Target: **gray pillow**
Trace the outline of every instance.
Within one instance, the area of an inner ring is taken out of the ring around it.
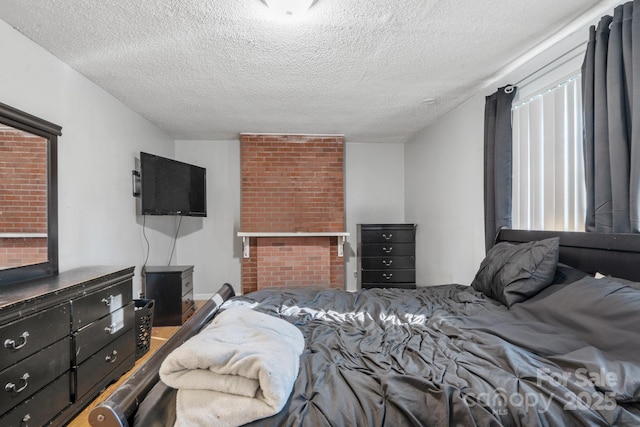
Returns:
[[[519,244],[513,244],[505,242],[498,243],[488,251],[471,285],[474,289],[483,293],[489,297],[499,301],[508,307],[525,300],[542,290],[553,282],[559,255],[559,237],[536,241]]]
[[[553,284],[570,284],[589,275],[587,273],[562,263],[558,263],[556,268],[555,275],[553,280]]]

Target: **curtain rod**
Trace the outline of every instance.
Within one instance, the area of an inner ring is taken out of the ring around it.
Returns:
[[[585,41],[557,57],[551,61],[541,66],[510,86],[520,87],[521,85],[534,77],[538,78],[543,76],[555,69],[560,67],[585,52],[581,49],[585,48],[588,42]],[[575,53],[575,55],[571,54]]]
[[[481,90],[492,88],[511,75],[527,63],[543,52],[556,46],[579,32],[584,32],[584,42],[588,39],[586,31],[588,27],[595,24],[604,15],[608,14],[618,5],[625,2],[622,0],[602,0],[598,5],[591,8],[585,13],[564,27],[557,33],[548,39],[527,52],[504,67],[502,71],[491,77],[479,86]]]

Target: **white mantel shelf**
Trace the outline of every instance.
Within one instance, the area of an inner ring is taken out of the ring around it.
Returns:
[[[343,258],[344,254],[343,249],[346,237],[350,236],[348,232],[238,232],[237,236],[243,238],[243,258],[250,258],[250,246],[249,239],[252,237],[260,238],[269,237],[338,237],[338,256]]]

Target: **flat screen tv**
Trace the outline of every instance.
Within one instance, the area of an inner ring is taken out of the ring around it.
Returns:
[[[147,153],[141,151],[140,156],[141,203],[143,215],[178,215],[185,216],[206,217],[207,213],[206,194],[206,169],[198,166]]]

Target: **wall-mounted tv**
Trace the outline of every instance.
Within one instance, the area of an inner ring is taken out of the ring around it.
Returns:
[[[141,203],[142,215],[173,215],[206,217],[207,213],[206,194],[206,169],[198,166],[147,153],[141,151],[140,156]]]

